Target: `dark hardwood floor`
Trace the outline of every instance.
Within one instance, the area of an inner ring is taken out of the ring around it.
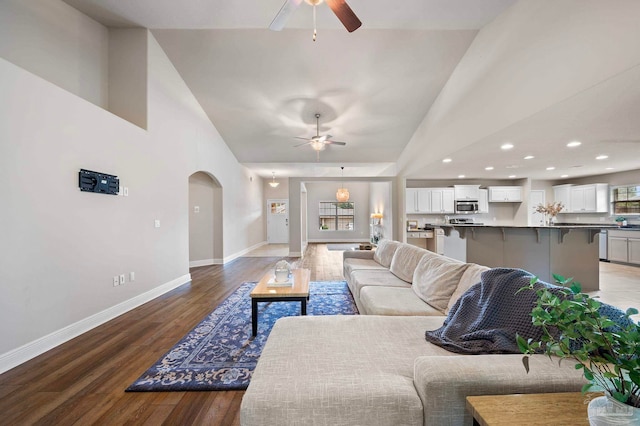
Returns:
[[[121,425],[125,424],[172,425],[204,424],[209,425],[238,425],[242,391],[214,392],[156,392],[124,393],[125,389],[154,362],[218,305],[243,282],[258,280],[279,258],[270,257],[256,258],[238,258],[229,264],[192,268],[192,284],[182,286],[152,301],[0,375],[0,425],[91,425]],[[311,280],[326,280],[341,279],[341,252],[328,252],[325,245],[310,245],[302,264],[312,271]]]
[[[218,392],[168,392],[124,393],[125,389],[155,361],[178,341],[243,282],[257,280],[280,258],[275,257],[239,258],[224,266],[217,265],[191,269],[192,284],[185,285],[47,352],[32,360],[0,375],[0,425],[93,425],[144,425],[239,425],[239,405],[244,394],[240,391]],[[610,303],[628,303],[630,295],[638,299],[638,268],[606,264],[601,272],[602,298]],[[328,251],[325,244],[310,244],[301,265],[311,270],[311,280],[342,280],[342,251]]]

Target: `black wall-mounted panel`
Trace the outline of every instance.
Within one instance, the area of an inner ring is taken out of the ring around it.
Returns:
[[[81,191],[90,192],[118,195],[119,189],[119,180],[117,176],[81,169],[79,173],[79,187]]]

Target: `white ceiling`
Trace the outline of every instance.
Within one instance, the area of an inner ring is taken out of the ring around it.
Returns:
[[[347,1],[363,23],[361,28],[349,34],[325,4],[318,6],[318,41],[312,42],[312,8],[304,3],[297,9],[281,33],[266,29],[285,0],[222,1],[216,0],[64,0],[107,26],[140,26],[150,29],[238,160],[263,177],[282,176],[322,177],[339,176],[343,164],[345,176],[392,176],[397,173],[395,163],[481,27],[509,8],[516,0],[351,0]],[[447,165],[425,153],[424,178],[453,178],[463,174],[470,178],[505,178],[509,176],[555,179],[566,173],[572,177],[609,172],[595,154],[610,154],[607,165],[617,171],[639,168],[640,142],[640,72],[635,71],[601,85],[451,153],[439,150],[456,159]],[[346,146],[330,146],[318,156],[309,146],[293,147],[301,142],[294,138],[315,136],[315,114],[320,113],[320,134],[330,133],[336,140],[348,142]],[[562,156],[567,141],[580,138],[584,146]],[[506,154],[497,149],[503,140],[513,141],[517,148]],[[534,160],[521,160],[527,153],[537,156]],[[602,142],[613,139],[631,140],[636,142]],[[553,174],[543,169],[555,165]]]

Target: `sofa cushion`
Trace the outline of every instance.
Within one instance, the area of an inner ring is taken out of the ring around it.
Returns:
[[[275,425],[422,425],[424,416],[422,404],[414,384],[414,360],[421,355],[450,355],[447,351],[425,341],[423,332],[427,329],[436,329],[442,325],[443,317],[390,317],[361,315],[357,316],[298,316],[279,319],[271,331],[249,385],[242,399],[240,418],[242,426]]]
[[[443,256],[435,256],[433,257],[425,257],[420,261],[415,270],[412,288],[416,295],[425,302],[444,313],[448,305],[450,298],[458,286],[459,282],[468,266],[468,264]]]
[[[470,263],[461,278],[457,287],[450,298],[445,313],[447,315],[457,300],[473,285],[480,282],[482,272],[490,269],[489,267],[472,263]]]
[[[414,271],[419,262],[425,254],[435,255],[435,253],[429,251],[409,244],[402,244],[395,252],[390,267],[390,271],[399,278],[409,283],[412,282]]]
[[[393,240],[383,239],[378,242],[376,249],[374,253],[374,260],[383,266],[389,268],[391,264],[395,251],[401,246],[401,243]]]
[[[368,286],[404,287],[409,288],[410,284],[397,277],[387,270],[354,270],[347,281],[350,290],[356,299],[360,298],[361,289]]]
[[[343,263],[343,273],[345,278],[351,274],[355,270],[360,270],[365,269],[372,270],[370,269],[385,270],[389,269],[372,259],[350,258],[344,258]]]
[[[360,312],[361,314],[374,315],[403,316],[442,316],[443,313],[418,298],[414,292],[410,287],[390,287],[368,286],[361,289],[360,294],[360,299],[364,312]]]

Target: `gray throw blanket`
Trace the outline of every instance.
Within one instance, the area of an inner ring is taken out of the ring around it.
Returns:
[[[536,291],[527,290],[518,292],[521,288],[529,286],[533,275],[523,270],[506,268],[495,268],[481,273],[481,282],[474,285],[461,296],[451,309],[442,327],[436,330],[426,332],[426,340],[452,352],[467,354],[489,354],[520,353],[515,338],[516,333],[526,338],[540,340],[543,329],[532,324],[531,312],[537,301]],[[533,288],[537,290],[543,286],[559,289],[561,288],[539,281]]]

